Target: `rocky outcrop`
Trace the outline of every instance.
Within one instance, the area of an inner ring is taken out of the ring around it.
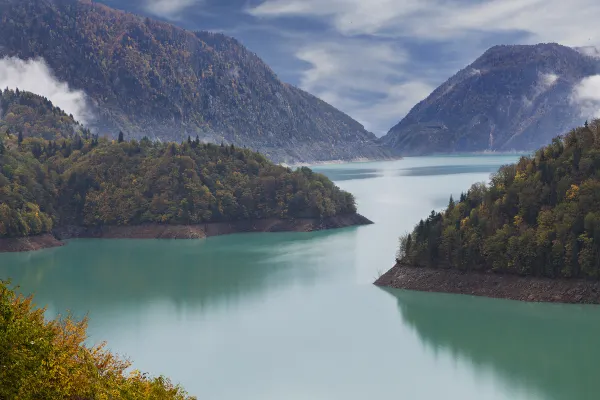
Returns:
[[[5,252],[19,252],[34,251],[49,248],[62,246],[65,244],[50,234],[45,234],[37,236],[33,236],[22,238],[0,238],[0,253]]]
[[[580,279],[558,279],[538,278],[495,273],[491,272],[470,272],[451,269],[413,267],[397,264],[393,268],[379,278],[375,283],[378,286],[429,292],[438,292],[471,295],[535,302],[581,303],[600,304],[600,282]]]
[[[206,237],[240,233],[263,232],[308,232],[372,224],[373,222],[359,214],[348,214],[320,219],[269,219],[250,221],[241,221],[210,223],[195,225],[148,224],[133,226],[109,226],[93,228],[89,228],[74,226],[66,226],[54,229],[53,234],[22,238],[0,239],[0,252],[8,252],[29,251],[65,245],[60,240],[79,238],[143,239],[201,239]]]

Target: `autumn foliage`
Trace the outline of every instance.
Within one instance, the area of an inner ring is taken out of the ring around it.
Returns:
[[[502,167],[492,176],[490,185],[476,184],[456,202],[451,199],[447,209],[440,213],[433,211],[427,219],[421,220],[410,234],[402,237],[398,257],[401,262],[415,266],[450,268],[550,277],[579,277],[600,279],[600,121],[595,121],[554,139],[551,144],[526,157],[522,157],[518,163]]]
[[[49,232],[56,226],[97,227],[105,225],[132,225],[148,223],[173,224],[190,224],[274,218],[324,218],[356,212],[355,200],[351,194],[341,190],[326,177],[305,167],[295,170],[274,164],[261,154],[231,145],[203,143],[197,138],[189,138],[181,143],[163,143],[146,139],[129,141],[122,137],[122,141],[100,138],[85,129],[52,136],[50,140],[30,129],[22,140],[10,133],[7,124],[0,120],[0,237],[23,237]],[[35,107],[26,107],[22,112],[45,115],[55,108],[41,98],[26,96],[37,102]],[[22,115],[16,112],[12,129],[25,132],[27,126]],[[62,121],[61,111],[55,111]]]
[[[107,351],[105,342],[95,346],[85,345],[87,323],[86,319],[78,321],[69,316],[48,321],[44,317],[45,309],[35,308],[32,298],[19,295],[9,288],[7,282],[0,281],[0,399],[14,399],[27,400],[32,399],[79,400],[138,399],[175,400],[194,399],[186,394],[181,387],[174,385],[165,377],[150,377],[136,370],[130,371],[131,363]]]

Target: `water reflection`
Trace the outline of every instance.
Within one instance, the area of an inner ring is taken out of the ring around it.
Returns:
[[[287,284],[302,283],[310,284],[321,279],[327,280],[327,274],[335,272],[332,268],[321,268],[327,249],[337,251],[350,261],[354,256],[355,227],[343,230],[307,233],[245,234],[199,240],[74,240],[64,247],[39,252],[3,255],[0,278],[10,277],[13,283],[21,286],[23,293],[34,293],[37,304],[51,304],[53,308],[62,311],[69,309],[79,314],[131,304],[143,305],[156,300],[167,300],[196,307],[214,307],[219,303],[237,301]],[[314,246],[318,242],[326,241],[329,246]]]
[[[448,175],[474,173],[492,173],[498,171],[498,165],[494,164],[467,164],[463,165],[448,165],[428,166],[405,168],[399,170],[397,175],[404,176],[423,176]]]
[[[600,346],[595,345],[600,334],[600,308],[593,306],[583,306],[525,303],[463,296],[392,290],[386,290],[396,298],[403,321],[414,329],[425,347],[435,352],[446,351],[470,360],[476,369],[489,368],[509,381],[512,386],[529,386],[542,393],[544,398],[556,400],[590,400],[598,398],[597,389],[600,353]]]
[[[342,181],[360,179],[368,179],[375,178],[383,176],[383,173],[381,169],[367,168],[362,169],[358,168],[351,168],[329,169],[319,169],[319,167],[312,168],[317,172],[323,173],[328,176],[331,180],[336,181]]]

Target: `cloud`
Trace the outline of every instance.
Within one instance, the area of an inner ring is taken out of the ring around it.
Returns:
[[[570,100],[581,108],[581,115],[585,118],[600,118],[600,75],[594,75],[583,79],[574,89]]]
[[[174,21],[181,20],[183,11],[194,5],[198,4],[203,0],[146,0],[145,9],[148,12],[156,16],[165,18]]]
[[[304,45],[296,54],[297,58],[309,64],[301,75],[300,86],[356,119],[377,135],[382,135],[418,102],[424,98],[434,89],[429,83],[412,80],[404,71],[410,59],[408,53],[396,44],[390,43],[376,43],[359,39],[350,39]]]
[[[530,42],[558,42],[568,45],[581,45],[600,42],[600,30],[595,22],[600,16],[600,3],[595,0],[572,0],[568,2],[561,0],[486,0],[482,1],[448,0],[369,0],[267,0],[248,11],[253,15],[270,18],[289,16],[317,17],[325,19],[339,32],[346,35],[379,34],[443,41],[467,36],[477,32],[501,32],[518,31],[526,33]]]
[[[301,46],[295,55],[309,65],[301,76],[301,86],[349,114],[378,134],[398,122],[412,107],[453,74],[470,63],[493,44],[556,42],[569,46],[592,46],[600,43],[600,30],[596,22],[600,17],[600,3],[596,0],[455,0],[265,0],[246,11],[257,18],[273,20],[280,18],[302,18],[324,22],[327,28],[318,39]],[[534,97],[551,87],[559,77],[549,74],[541,76],[533,93]],[[594,102],[593,93],[585,89],[596,81],[583,82],[576,101]],[[411,52],[398,48],[398,42]],[[590,53],[590,48],[580,50]]]
[[[88,110],[85,92],[70,89],[67,83],[59,82],[43,59],[32,59],[27,61],[16,58],[7,58],[0,59],[0,88],[18,89],[31,92],[48,98],[54,105],[59,107],[68,114],[72,114],[75,119],[84,124],[89,122],[94,118]]]

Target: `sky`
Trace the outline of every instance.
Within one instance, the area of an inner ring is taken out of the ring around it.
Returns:
[[[353,117],[378,136],[383,135],[406,115],[410,109],[456,72],[471,63],[489,47],[499,44],[528,44],[555,42],[569,46],[590,46],[600,44],[600,29],[596,27],[600,16],[600,1],[594,0],[282,0],[100,0],[109,6],[167,21],[187,29],[217,31],[234,37],[264,60],[282,80],[297,86],[317,96]]]

